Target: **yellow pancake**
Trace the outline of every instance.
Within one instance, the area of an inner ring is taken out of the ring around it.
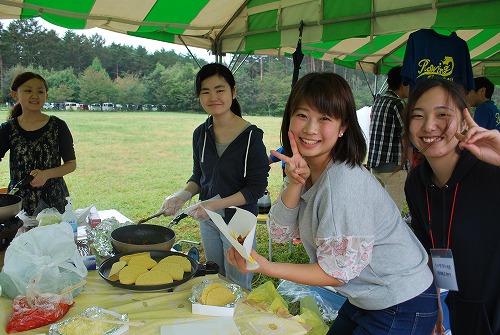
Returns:
[[[160,285],[168,284],[173,282],[173,278],[166,273],[161,271],[148,271],[138,276],[135,282],[135,285],[141,286]]]
[[[148,271],[149,270],[144,267],[136,265],[127,265],[119,271],[119,279],[120,283],[128,285],[134,284],[137,278],[138,277],[142,274],[148,272]]]
[[[112,281],[116,281],[119,280],[119,273],[121,269],[125,266],[126,266],[126,262],[124,261],[119,261],[114,263],[113,263],[108,276],[108,280]]]

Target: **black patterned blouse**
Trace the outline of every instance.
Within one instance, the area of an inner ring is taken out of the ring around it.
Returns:
[[[20,127],[17,118],[10,119],[0,125],[0,161],[6,153],[10,149],[10,177],[9,190],[34,169],[44,170],[60,166],[62,161],[68,161],[76,159],[72,136],[66,123],[55,116],[50,116],[46,125],[36,131],[27,131]],[[23,198],[23,208],[27,215],[35,215],[45,208],[56,208],[63,213],[69,191],[63,177],[49,179],[42,188],[34,188],[29,185],[20,189],[16,194]]]

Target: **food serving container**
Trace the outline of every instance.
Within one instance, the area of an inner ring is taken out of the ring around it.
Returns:
[[[213,316],[223,316],[230,317],[234,316],[234,310],[237,303],[242,295],[242,289],[239,285],[230,283],[220,280],[206,280],[201,283],[197,284],[192,287],[192,291],[189,299],[192,304],[192,313],[197,314]],[[204,289],[210,284],[215,282],[226,286],[236,297],[235,301],[231,303],[224,306],[217,306],[205,305],[200,303],[200,297]]]
[[[55,323],[49,327],[49,335],[64,335],[69,333],[62,331],[66,326],[70,326],[72,322],[77,326],[81,321],[89,323],[88,321],[80,319],[81,317],[85,318],[96,319],[103,319],[115,321],[119,322],[123,322],[126,324],[109,324],[111,328],[109,328],[101,335],[119,335],[124,333],[129,330],[129,325],[125,323],[129,321],[127,314],[120,314],[104,309],[97,307],[91,307],[69,319]],[[76,329],[74,334],[89,334],[83,329]]]

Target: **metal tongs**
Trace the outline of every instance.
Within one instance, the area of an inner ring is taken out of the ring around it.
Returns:
[[[19,189],[25,186],[31,182],[34,178],[36,176],[30,175],[26,175],[22,180],[15,184],[13,188],[8,192],[8,194],[13,195],[19,191]]]
[[[146,218],[142,219],[137,222],[139,224],[141,224],[148,221],[152,219],[160,216],[163,215],[164,212],[162,211],[159,212]]]
[[[184,218],[188,216],[188,215],[184,213],[180,213],[180,214],[173,218],[172,220],[167,227],[170,228]],[[152,219],[160,216],[164,214],[163,210],[159,212],[146,218],[142,219],[137,222],[139,224],[141,224],[148,221]]]

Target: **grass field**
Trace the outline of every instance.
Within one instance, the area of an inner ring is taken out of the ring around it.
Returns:
[[[58,111],[49,113],[57,116],[66,121],[72,133],[77,157],[77,170],[65,177],[75,209],[95,204],[98,209],[116,209],[132,220],[136,221],[156,213],[165,197],[181,188],[190,176],[192,167],[192,151],[191,142],[193,130],[207,118],[205,114],[147,112],[120,112]],[[280,118],[260,116],[244,117],[264,131],[264,141],[268,151],[279,147]],[[295,262],[307,262],[308,258],[301,244],[294,245],[292,254],[287,244],[273,244],[273,259],[278,261]],[[197,222],[187,217],[173,228],[177,235],[177,240],[185,239],[201,241]],[[282,176],[280,164],[274,164],[271,168],[268,182],[272,200],[276,198],[281,186]],[[258,225],[257,230],[258,252],[268,258],[268,234],[264,225]],[[0,164],[0,187],[7,186],[9,179],[8,153]],[[168,224],[171,218],[162,217],[149,222],[162,225]],[[263,276],[255,276],[254,288],[269,278]],[[6,120],[7,110],[0,108],[0,120]],[[202,260],[204,255],[200,248]]]

